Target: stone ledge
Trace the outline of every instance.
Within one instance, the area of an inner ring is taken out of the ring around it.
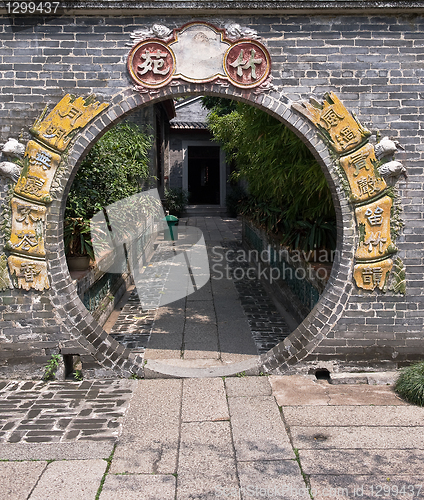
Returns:
[[[391,370],[390,372],[383,372],[361,373],[334,373],[330,375],[329,383],[333,385],[348,384],[357,384],[380,385],[393,385],[399,373]]]
[[[212,11],[237,12],[249,10],[254,10],[256,14],[263,13],[267,14],[284,11],[284,13],[298,12],[335,11],[342,12],[363,11],[373,11],[381,14],[383,10],[387,12],[415,11],[424,9],[424,1],[393,0],[389,1],[337,0],[329,0],[323,1],[315,0],[280,0],[262,1],[240,0],[236,1],[222,0],[209,1],[177,0],[172,1],[168,0],[143,1],[137,0],[103,0],[101,1],[67,1],[61,2],[61,8],[76,14],[87,15],[90,11],[109,10],[117,10],[122,12],[139,11],[151,11],[155,12],[162,11]]]
[[[233,1],[226,0],[204,1],[182,0],[160,0],[152,1],[128,0],[124,1],[114,0],[103,0],[98,2],[92,1],[67,1],[61,2],[60,13],[78,16],[90,16],[105,12],[109,15],[130,15],[175,14],[175,10],[180,14],[195,13],[199,15],[212,13],[216,15],[223,14],[248,14],[262,15],[314,14],[321,13],[350,15],[358,13],[363,14],[379,14],[420,13],[424,12],[424,1],[393,0],[389,1],[335,0],[316,1],[310,0],[282,0],[260,1],[243,0]],[[0,15],[7,15],[7,9],[0,7]]]

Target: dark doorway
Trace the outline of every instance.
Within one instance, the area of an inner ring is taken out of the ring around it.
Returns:
[[[190,194],[189,200],[190,204],[220,204],[220,146],[188,146],[188,190]]]

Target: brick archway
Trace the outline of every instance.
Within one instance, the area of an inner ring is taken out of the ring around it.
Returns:
[[[90,124],[76,139],[66,161],[66,171],[61,179],[60,194],[48,209],[47,220],[46,245],[48,264],[51,280],[51,299],[56,308],[57,318],[73,340],[85,352],[86,368],[90,368],[90,359],[107,371],[112,370],[119,375],[127,376],[131,373],[142,374],[142,360],[110,337],[98,324],[80,301],[70,277],[65,258],[63,243],[63,218],[67,196],[81,161],[95,142],[111,127],[136,109],[168,98],[189,95],[212,95],[236,99],[260,108],[280,120],[291,129],[307,144],[322,167],[331,191],[336,212],[338,236],[337,255],[328,284],[318,303],[308,316],[288,338],[260,358],[264,371],[284,372],[310,354],[324,338],[331,337],[331,330],[341,316],[352,290],[352,277],[355,242],[355,223],[353,211],[346,198],[338,177],[333,171],[331,158],[327,148],[309,122],[290,109],[290,100],[276,93],[256,93],[209,83],[205,84],[187,84],[162,88],[154,93],[136,93],[132,90],[126,90],[113,98],[109,107]],[[67,347],[63,348],[72,351],[72,347]]]

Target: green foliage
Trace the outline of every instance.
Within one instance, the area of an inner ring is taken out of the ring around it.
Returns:
[[[263,227],[268,231],[278,231],[278,225],[281,221],[284,215],[283,209],[278,205],[272,205],[270,202],[258,200],[255,196],[250,195],[241,200],[240,205],[240,213],[250,219],[257,225]]]
[[[121,123],[107,132],[92,148],[82,163],[73,183],[69,194],[65,213],[65,217],[89,219],[100,210],[110,204],[141,191],[146,182],[152,179],[149,169],[149,153],[152,146],[152,138],[146,135],[137,125],[130,123]]]
[[[169,189],[165,189],[165,195],[164,206],[165,210],[168,210],[171,215],[180,216],[184,211],[188,203],[188,198],[189,194],[187,191],[180,188],[173,188]]]
[[[324,175],[319,165],[305,144],[281,122],[262,111],[245,104],[237,103],[236,109],[226,114],[221,113],[221,109],[215,106],[208,116],[209,127],[216,141],[221,143],[227,155],[227,161],[231,161],[237,166],[231,177],[236,181],[247,179],[250,197],[242,202],[242,213],[269,231],[284,232],[284,237],[289,244],[303,248],[313,248],[329,245],[333,247],[335,243],[335,216],[331,193]]]
[[[65,211],[64,239],[65,251],[68,256],[74,256],[87,255],[94,260],[94,254],[92,246],[89,221],[94,214],[111,204],[141,191],[144,184],[151,179],[149,168],[149,154],[152,144],[152,138],[143,133],[137,125],[130,123],[121,123],[107,132],[92,148],[83,162],[74,180],[69,194]]]
[[[90,221],[82,218],[70,218],[65,219],[64,226],[64,240],[65,252],[67,256],[81,256],[88,255],[93,261],[95,258],[91,239],[90,226]]]
[[[74,380],[77,381],[82,381],[83,379],[83,377],[82,370],[76,369],[73,373]]]
[[[424,362],[420,362],[403,369],[395,384],[395,390],[402,398],[411,403],[420,406],[424,406]]]
[[[226,197],[226,205],[227,211],[230,217],[237,217],[238,214],[241,213],[242,205],[241,207],[242,202],[246,199],[246,193],[244,189],[236,185],[237,186],[231,187]]]
[[[282,230],[283,236],[281,243],[290,247],[305,251],[309,251],[318,248],[324,248],[332,250],[336,248],[336,241],[337,235],[336,224],[333,219],[327,220],[323,215],[312,221],[308,220],[290,221],[286,220],[282,221]]]
[[[218,116],[222,116],[228,114],[229,114],[237,109],[237,102],[233,100],[218,97],[210,96],[206,96],[202,97],[202,106],[209,110],[213,110]]]
[[[251,195],[249,197],[242,199],[239,205],[240,213],[250,219],[255,225],[263,227],[269,232],[279,233],[280,244],[304,251],[308,251],[320,248],[331,250],[336,248],[337,231],[335,220],[331,217],[320,216],[313,220],[294,220],[286,219],[284,210],[280,207],[271,205],[265,201],[259,201]]]
[[[57,370],[61,357],[59,354],[56,354],[51,356],[51,358],[45,368],[45,372],[43,378],[43,380],[47,381],[56,379],[55,378],[55,373]]]

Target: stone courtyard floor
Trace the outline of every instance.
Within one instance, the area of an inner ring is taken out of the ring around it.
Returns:
[[[199,291],[162,307],[159,301],[165,280],[147,265],[146,277],[152,285],[141,289],[141,298],[134,291],[127,294],[109,327],[116,339],[144,356],[146,380],[61,381],[0,381],[0,500],[166,500],[278,498],[289,500],[376,499],[418,499],[424,497],[424,409],[406,404],[396,396],[389,384],[394,377],[362,375],[356,380],[369,383],[348,385],[334,374],[332,383],[309,376],[245,376],[254,372],[260,355],[290,333],[288,322],[280,316],[258,279],[233,280],[234,264],[221,258],[227,251],[239,248],[240,225],[238,221],[206,216],[181,220],[182,227],[194,225],[203,231],[210,258],[211,279]],[[159,241],[153,262],[160,262],[172,249],[169,242]],[[214,279],[220,271],[214,263],[229,263],[230,275],[224,279]]]
[[[104,327],[113,338],[144,357],[146,377],[154,376],[158,373],[173,376],[215,376],[232,375],[238,372],[258,373],[258,356],[267,352],[289,335],[293,328],[293,319],[282,317],[271,297],[267,294],[254,266],[245,259],[236,260],[234,256],[246,254],[241,246],[241,224],[239,220],[214,216],[193,216],[180,220],[178,249],[184,248],[184,228],[196,228],[202,231],[209,260],[210,280],[197,291],[170,304],[161,306],[161,298],[168,285],[170,264],[166,264],[173,255],[174,243],[158,238],[153,256],[144,269],[141,284],[127,295],[116,308],[122,311]]]
[[[229,498],[243,499],[258,498],[310,499],[309,490],[315,500],[334,499],[418,499],[423,497],[424,477],[424,408],[413,407],[400,400],[389,385],[333,385],[309,376],[251,377],[136,380],[122,380],[105,383],[75,382],[54,383],[8,382],[1,385],[0,498],[10,500],[175,500]]]

